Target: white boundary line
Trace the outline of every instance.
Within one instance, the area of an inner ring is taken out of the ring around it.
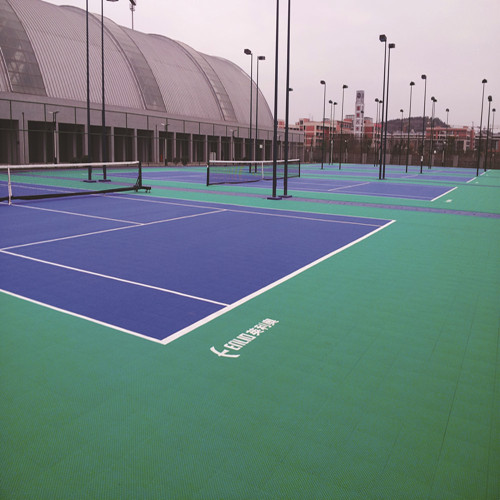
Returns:
[[[456,189],[458,188],[456,187],[453,188],[438,196],[431,200],[431,203],[446,195],[450,193]]]
[[[241,299],[214,313],[163,339],[161,343],[165,345],[181,337],[199,327],[243,304],[256,297],[281,284],[300,274],[322,262],[364,240],[397,221],[392,219],[391,221],[342,247],[316,260],[280,279]]]
[[[0,250],[0,253],[48,265],[80,273],[107,279],[145,288],[179,296],[223,306],[227,306],[228,304],[201,297],[196,296],[172,290],[124,279],[87,270],[73,267],[48,261],[11,252]]]
[[[40,306],[59,312],[103,326],[125,333],[135,336],[143,338],[143,339],[162,344],[162,341],[121,327],[97,320],[93,318],[86,316],[64,309],[42,302],[2,289],[0,289],[0,292],[5,294],[31,303]]]

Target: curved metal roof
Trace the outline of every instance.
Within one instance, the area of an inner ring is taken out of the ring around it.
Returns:
[[[183,43],[158,35],[150,35],[128,29],[104,18],[105,78],[106,103],[110,105],[147,111],[164,112],[170,116],[214,122],[225,122],[243,125],[249,125],[250,93],[250,77],[239,67],[227,60],[203,54]],[[0,0],[0,91],[39,95],[55,98],[86,102],[86,10],[67,6],[61,7],[38,0]],[[101,17],[91,13],[89,17],[90,99],[96,103],[101,103]],[[272,114],[263,94],[259,91],[259,125],[265,128],[274,126]],[[255,116],[255,96],[253,106]]]

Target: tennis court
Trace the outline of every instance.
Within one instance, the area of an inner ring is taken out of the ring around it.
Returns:
[[[15,205],[0,211],[3,230],[0,237],[1,283],[5,291],[145,337],[165,342],[188,331],[207,318],[226,311],[242,301],[326,258],[386,226],[391,221],[385,220],[247,208],[230,205],[186,202],[158,198],[108,195],[97,199],[61,200]],[[134,313],[140,305],[141,315]]]
[[[498,500],[500,492],[500,374],[499,343],[500,321],[500,174],[489,170],[473,182],[446,183],[453,193],[433,201],[366,196],[342,195],[350,203],[333,203],[321,192],[274,202],[255,186],[208,187],[147,179],[152,191],[126,192],[0,203],[0,318],[0,399],[0,498],[18,499],[173,498],[313,498]],[[74,191],[82,181],[57,180]],[[111,176],[117,187],[125,180]]]
[[[407,174],[404,166],[387,166],[385,180],[378,180],[378,168],[371,165],[346,165],[341,170],[331,165],[325,165],[322,170],[319,164],[307,164],[301,166],[301,176],[288,179],[288,190],[291,194],[298,193],[317,193],[366,196],[421,201],[434,201],[446,195],[459,185],[473,181],[475,177],[474,169],[425,168],[421,175],[418,167],[413,166]],[[154,183],[160,188],[161,183],[206,184],[206,167],[174,168],[162,169],[145,169],[144,176],[145,182]],[[226,174],[229,184],[236,182],[229,188],[237,192],[241,190],[245,176],[239,181],[230,180],[241,175],[238,171],[232,171],[228,161],[228,173]],[[271,183],[268,179],[252,183],[252,190],[268,193]],[[283,180],[278,178],[278,188],[282,190]],[[218,189],[218,185],[211,188]]]

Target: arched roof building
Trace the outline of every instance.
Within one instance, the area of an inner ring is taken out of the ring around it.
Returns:
[[[87,60],[86,11],[79,8],[53,5],[40,0],[0,0],[0,138],[0,144],[9,149],[9,153],[0,154],[0,163],[21,163],[51,161],[52,157],[65,161],[87,156],[87,141],[93,161],[101,158],[104,153],[109,159],[140,159],[151,162],[180,159],[187,161],[206,161],[210,155],[220,158],[262,156],[271,150],[273,117],[267,102],[260,91],[258,97],[258,142],[248,140],[255,136],[257,90],[253,82],[252,131],[250,131],[250,77],[234,63],[222,58],[203,54],[185,44],[160,35],[145,34],[120,26],[105,17],[103,26],[104,64],[102,60],[101,16],[89,13],[89,71],[90,141],[83,140],[88,135],[87,118]],[[105,110],[103,114],[103,66],[104,70]],[[300,134],[295,134],[290,141],[301,142]],[[102,152],[102,143],[107,143],[109,154]],[[50,138],[57,133],[57,141]]]

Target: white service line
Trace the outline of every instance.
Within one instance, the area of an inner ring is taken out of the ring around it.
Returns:
[[[130,229],[169,222],[190,218],[219,213],[225,211],[224,209],[220,209],[209,212],[206,212],[162,220],[145,223],[136,223],[133,225],[114,228],[92,232],[63,237],[18,245],[2,248],[0,248],[0,251],[10,250],[25,247],[48,243],[73,239],[107,233],[115,231]]]
[[[20,205],[14,204],[11,206],[18,208],[22,208],[43,211],[52,212],[60,214],[70,215],[89,218],[117,222],[127,223],[136,225],[141,223],[134,221],[110,218],[94,215],[84,214],[76,212],[65,211],[39,207],[27,205]]]
[[[372,226],[378,226],[378,224],[366,224],[354,222],[350,220],[344,221],[336,219],[322,219],[320,218],[292,215],[298,211],[294,210],[286,210],[281,208],[255,207],[256,211],[245,210],[244,208],[249,208],[241,205],[242,209],[232,208],[220,209],[220,211],[224,211],[238,213],[243,213],[276,217],[293,218],[307,220],[327,222],[345,223],[352,224]],[[126,198],[134,201],[164,204],[197,208],[213,209],[216,208],[212,206],[194,205],[187,203],[164,201],[162,199],[150,200],[131,198]],[[332,214],[317,212],[298,212],[301,213],[308,213],[320,216],[322,215],[331,216],[348,219],[366,219],[381,220],[374,217],[334,214]],[[216,205],[228,206],[228,204],[221,202],[210,202]],[[289,212],[288,213],[269,213],[273,211]]]
[[[329,189],[326,191],[330,192],[342,189],[346,189],[360,186],[370,184],[370,182],[364,182],[362,183],[358,183],[350,185],[347,185],[335,188]]]

